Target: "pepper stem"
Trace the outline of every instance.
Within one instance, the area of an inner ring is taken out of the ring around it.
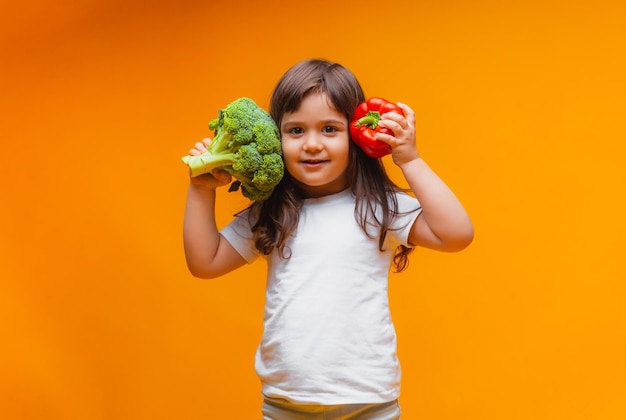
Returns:
[[[380,113],[375,111],[369,111],[366,115],[356,121],[355,126],[358,127],[362,125],[366,125],[372,129],[376,128],[380,119]]]

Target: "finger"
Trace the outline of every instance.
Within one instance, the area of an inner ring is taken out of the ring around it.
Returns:
[[[399,107],[405,112],[406,118],[409,124],[413,126],[415,126],[416,122],[416,118],[415,113],[412,108],[405,104],[398,101],[397,106]]]
[[[403,116],[401,121],[397,121],[390,119],[381,118],[378,123],[379,127],[390,129],[394,134],[394,136],[400,136],[408,127],[406,120],[405,120]]]
[[[396,122],[400,124],[406,119],[405,116],[395,112],[388,112],[381,115],[381,121],[387,120],[388,121],[392,121]]]
[[[402,131],[406,131],[406,130],[411,128],[410,123],[405,115],[393,112],[388,112],[382,115],[379,121],[379,125],[392,130],[396,136],[400,135]]]
[[[201,142],[196,142],[193,149],[190,150],[189,154],[194,156],[206,152],[207,150],[206,146]]]
[[[380,132],[376,132],[374,136],[376,140],[382,141],[382,142],[386,143],[392,147],[396,146],[397,139],[395,136],[388,134]]]

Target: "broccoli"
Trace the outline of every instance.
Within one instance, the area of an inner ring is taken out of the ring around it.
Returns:
[[[236,191],[241,189],[243,195],[253,201],[266,200],[283,177],[284,167],[279,132],[275,123],[269,114],[249,98],[243,97],[233,101],[226,108],[219,110],[218,118],[209,122],[209,128],[215,131],[215,135],[206,152],[199,155],[182,157],[183,162],[189,166],[192,177],[211,172],[218,167],[227,171],[236,179],[232,184],[229,191]]]

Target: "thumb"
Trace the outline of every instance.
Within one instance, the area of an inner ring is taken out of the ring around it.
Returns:
[[[230,183],[232,178],[231,174],[224,170],[219,168],[213,170],[212,175],[215,179],[224,184],[226,184]]]

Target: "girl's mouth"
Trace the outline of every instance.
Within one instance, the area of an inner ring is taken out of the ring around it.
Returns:
[[[308,166],[317,166],[322,164],[328,162],[328,160],[314,159],[310,159],[308,160],[304,160],[300,162]]]
[[[321,163],[326,162],[326,160],[316,159],[308,159],[310,160],[305,160],[302,162],[306,163],[310,163],[314,164],[317,163]]]
[[[304,168],[309,169],[307,170],[315,171],[319,169],[325,165],[326,163],[330,162],[329,160],[319,159],[307,159],[305,160],[301,160],[300,162]]]

